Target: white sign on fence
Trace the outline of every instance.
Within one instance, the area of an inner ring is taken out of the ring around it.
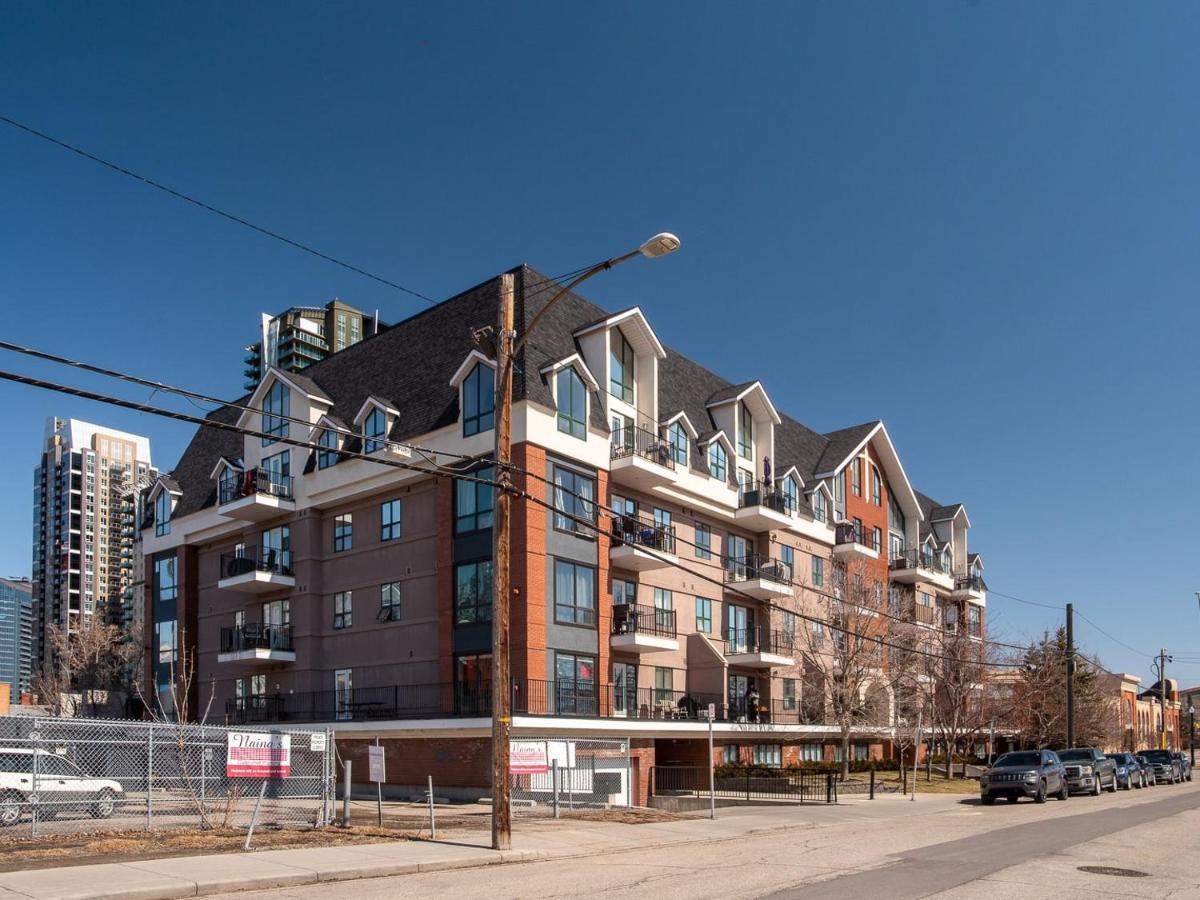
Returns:
[[[323,732],[313,732],[310,737],[310,751],[324,753],[327,748],[327,735]]]
[[[381,783],[386,781],[384,748],[382,746],[372,745],[368,747],[368,759],[369,781]]]
[[[510,752],[509,769],[511,774],[539,774],[547,772],[549,767],[546,742],[540,741],[510,741]]]
[[[266,778],[289,777],[291,764],[290,749],[290,735],[277,733],[247,732],[229,731],[227,738],[227,755],[226,776],[231,777]]]

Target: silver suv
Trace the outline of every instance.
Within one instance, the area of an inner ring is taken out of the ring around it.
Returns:
[[[1042,804],[1050,794],[1061,800],[1068,800],[1069,792],[1066,774],[1058,755],[1049,750],[1012,752],[1002,755],[980,778],[980,790],[981,802],[985,805],[992,805],[997,797],[1003,797],[1013,803],[1023,797],[1029,797]]]
[[[1069,786],[1072,792],[1090,793],[1097,796],[1105,789],[1115,793],[1118,788],[1118,780],[1115,762],[1097,748],[1076,748],[1062,751],[1059,756],[1066,769]]]

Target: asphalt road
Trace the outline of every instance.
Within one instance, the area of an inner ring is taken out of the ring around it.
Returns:
[[[778,810],[780,829],[752,835],[744,833],[667,848],[647,847],[567,859],[266,891],[248,896],[308,900],[328,900],[329,896],[371,900],[394,897],[515,898],[596,896],[671,898],[783,897],[822,898],[898,897],[978,898],[983,897],[1062,900],[1103,896],[1200,896],[1200,785],[1182,785],[1036,805],[1030,803],[983,808],[976,798],[922,797],[915,803],[896,797],[832,807],[789,807]],[[1089,873],[1080,869],[1089,865],[1129,866],[1146,874],[1141,878]],[[538,839],[536,832],[524,839],[518,830],[517,847]],[[730,810],[723,817],[751,814]]]

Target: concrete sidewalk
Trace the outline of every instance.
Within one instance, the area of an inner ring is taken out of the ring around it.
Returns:
[[[569,820],[516,823],[515,850],[491,851],[484,833],[438,841],[406,841],[333,847],[259,851],[241,854],[221,854],[18,871],[0,874],[0,900],[27,898],[73,900],[165,900],[244,890],[253,890],[571,857],[727,839],[759,833],[818,827],[873,812],[894,814],[904,808],[886,802],[876,805],[864,803],[838,807],[810,806],[783,808],[745,807],[719,810],[717,820],[693,819],[638,825]]]

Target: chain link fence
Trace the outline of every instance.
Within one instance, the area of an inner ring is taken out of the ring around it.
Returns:
[[[512,741],[513,753],[511,767],[511,803],[514,816],[561,816],[584,810],[628,808],[634,805],[636,791],[629,741],[618,739],[577,739],[557,737],[553,738],[524,738]]]
[[[331,821],[334,805],[334,743],[332,733],[323,729],[233,728],[184,724],[24,716],[0,718],[0,838],[87,832],[110,832],[164,828],[247,828],[253,820],[257,827],[322,827]]]

